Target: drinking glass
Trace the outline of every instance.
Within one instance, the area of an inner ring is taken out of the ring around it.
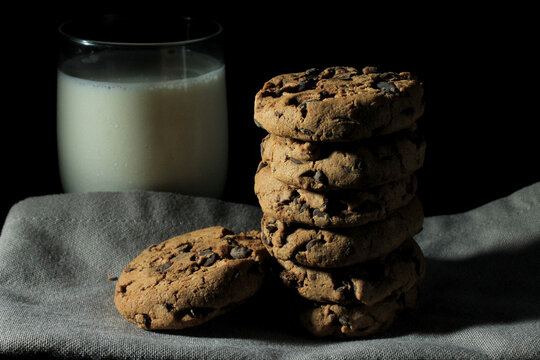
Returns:
[[[164,17],[111,15],[65,22],[59,28],[59,52],[57,94],[57,132],[60,175],[64,191],[70,192],[150,190],[176,192],[200,196],[221,197],[227,174],[228,139],[226,87],[221,24],[210,20],[176,16]]]

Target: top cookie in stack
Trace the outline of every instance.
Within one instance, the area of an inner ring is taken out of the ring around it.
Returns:
[[[254,122],[269,133],[261,143],[261,162],[255,176],[255,191],[264,214],[261,224],[262,241],[281,266],[280,276],[284,283],[295,290],[308,303],[301,313],[301,321],[310,332],[318,336],[364,337],[381,331],[392,323],[398,311],[414,304],[419,283],[424,274],[424,260],[422,252],[412,237],[422,230],[423,209],[416,195],[417,186],[415,172],[423,166],[426,144],[416,131],[416,122],[424,112],[422,84],[409,73],[378,72],[375,67],[367,67],[360,71],[351,67],[330,67],[322,70],[311,69],[304,72],[279,75],[267,81],[255,97]]]
[[[279,75],[266,82],[261,90],[256,94],[254,114],[255,121],[263,128],[272,134],[308,141],[326,142],[358,140],[391,133],[412,127],[423,112],[423,86],[407,72],[397,73],[389,72],[379,73],[375,67],[365,67],[361,72],[351,67],[330,67],[323,70],[311,69],[304,72]]]

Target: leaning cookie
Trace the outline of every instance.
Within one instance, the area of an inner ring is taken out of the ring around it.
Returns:
[[[270,167],[274,176],[281,181],[300,188],[315,190],[350,189],[360,189],[371,187],[398,179],[411,174],[422,167],[424,162],[426,146],[425,140],[419,133],[412,131],[404,131],[391,135],[383,136],[362,141],[339,143],[318,143],[301,141],[273,135],[267,135],[261,143],[261,160]]]
[[[309,141],[351,141],[391,133],[408,128],[424,113],[422,84],[409,73],[379,72],[373,67],[367,67],[360,71],[352,67],[329,67],[325,69],[310,69],[304,72],[284,74],[270,79],[256,95],[254,105],[254,119],[258,126],[273,134]]]
[[[408,204],[415,196],[417,186],[416,177],[411,175],[393,182],[362,190],[351,190],[316,192],[300,189],[282,182],[273,176],[269,167],[260,165],[255,177],[254,190],[262,210],[267,215],[288,222],[295,222],[323,228],[360,226],[369,222],[379,220],[384,218],[393,211]]]
[[[302,326],[313,335],[317,337],[356,338],[364,338],[379,335],[390,327],[401,311],[417,307],[418,287],[414,287],[408,291],[402,294],[396,294],[382,301],[370,306],[362,305],[350,305],[311,303],[305,304],[299,313],[299,319]]]
[[[406,292],[419,284],[425,273],[425,261],[422,251],[414,239],[410,238],[403,243],[399,248],[386,255],[376,259],[348,267],[331,269],[321,269],[305,267],[295,264],[291,261],[278,260],[283,269],[280,273],[280,277],[285,285],[293,289],[301,296],[310,300],[324,303],[353,304],[361,303],[369,306],[373,305],[394,294]]]
[[[264,271],[261,265],[268,257],[268,253],[262,245],[257,231],[237,234],[225,228],[218,226],[195,231],[175,237],[150,247],[143,251],[127,265],[118,280],[115,291],[115,304],[119,312],[128,320],[147,330],[181,329],[201,324],[225,312],[243,302],[256,293],[263,283]]]
[[[374,221],[358,227],[338,228],[317,228],[295,223],[288,223],[264,214],[261,221],[262,241],[272,256],[281,260],[290,260],[298,264],[311,267],[327,268],[342,267],[351,265],[379,257],[395,249],[406,240],[422,230],[424,218],[423,210],[420,200],[415,197],[412,201],[402,208],[398,209],[382,220]]]

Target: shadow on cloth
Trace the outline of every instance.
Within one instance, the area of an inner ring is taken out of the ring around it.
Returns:
[[[401,314],[386,336],[395,336],[413,333],[448,333],[470,327],[486,325],[504,324],[540,318],[540,287],[538,283],[540,276],[540,238],[530,245],[516,250],[502,250],[459,260],[426,259],[426,276],[421,287],[419,309]]]

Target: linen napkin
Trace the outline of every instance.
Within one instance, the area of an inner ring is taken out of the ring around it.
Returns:
[[[342,340],[318,339],[291,325],[288,299],[273,291],[265,291],[238,308],[199,327],[175,332],[152,332],[141,330],[120,316],[113,303],[115,280],[129,261],[150,245],[159,243],[173,236],[208,226],[221,225],[238,232],[260,228],[261,212],[258,207],[206,198],[159,192],[112,192],[77,194],[62,194],[28,198],[14,205],[7,216],[0,237],[0,357],[31,355],[58,358],[129,359],[373,359],[539,359],[540,352],[540,183],[535,183],[505,197],[464,213],[426,218],[423,231],[415,237],[424,252],[427,262],[426,276],[421,286],[420,305],[417,310],[402,314],[387,332],[375,338]]]

